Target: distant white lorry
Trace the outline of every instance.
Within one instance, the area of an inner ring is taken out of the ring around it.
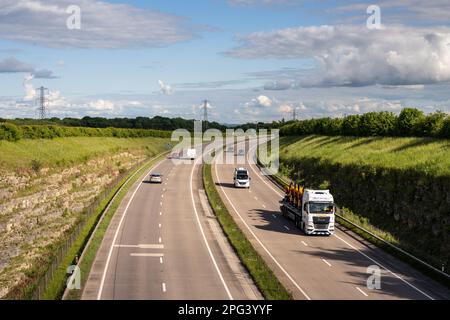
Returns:
[[[186,156],[188,159],[195,160],[196,156],[197,156],[196,149],[194,148],[188,148],[186,152]]]
[[[234,175],[233,180],[234,178],[234,186],[237,188],[250,188],[250,182],[251,178],[250,177],[247,169],[243,168],[235,168]]]
[[[336,208],[333,197],[329,190],[317,190],[305,189],[300,186],[294,186],[292,185],[286,188],[286,195],[282,202],[281,210],[283,215],[284,216],[294,221],[297,227],[304,231],[305,234],[310,235],[320,234],[327,235],[333,234],[335,229],[335,214]]]

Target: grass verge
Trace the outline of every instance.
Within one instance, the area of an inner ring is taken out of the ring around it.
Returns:
[[[122,200],[130,188],[142,175],[147,170],[164,156],[166,152],[151,159],[143,165],[130,173],[128,176],[123,179],[99,205],[96,212],[89,220],[77,239],[69,250],[65,258],[58,268],[53,278],[49,283],[43,297],[46,300],[56,300],[61,298],[65,289],[65,285],[67,277],[66,268],[71,265],[75,264],[76,258],[84,251],[83,259],[79,261],[79,265],[82,277],[81,284],[83,288],[100,245],[111,220]],[[77,300],[81,298],[82,290],[71,290],[66,298],[69,300]],[[86,246],[91,236],[92,238],[88,246]],[[105,208],[109,209],[105,212]]]
[[[279,281],[271,270],[242,232],[228,211],[219,194],[216,188],[212,176],[211,165],[206,163],[203,167],[203,177],[204,187],[210,204],[218,220],[234,249],[242,262],[252,277],[265,299],[272,300],[291,300],[292,296],[284,286]]]

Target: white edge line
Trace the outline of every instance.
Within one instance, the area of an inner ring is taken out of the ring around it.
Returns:
[[[224,189],[222,185],[220,185],[220,188],[235,212],[246,227],[252,235],[266,252],[270,257],[276,264],[280,269],[288,278],[300,292],[304,295],[307,300],[311,300],[311,299],[292,277],[281,265],[264,245],[249,226],[244,220],[237,210],[236,208],[229,198]],[[215,162],[214,164],[216,177],[218,182],[220,183],[220,180],[218,176],[217,167],[217,163]]]
[[[142,181],[141,181],[138,186],[133,193],[126,206],[124,213],[123,213],[113,239],[109,252],[106,263],[104,268],[102,277],[97,298],[97,300],[101,300],[101,297],[105,280],[107,272],[111,258],[114,247],[120,230],[129,207],[135,195],[142,185]],[[166,159],[163,159],[157,164],[149,169],[146,173],[147,176],[152,170],[153,170],[163,163]]]
[[[260,180],[276,193],[278,195],[283,198],[283,194],[282,194],[278,191],[271,186],[273,185],[271,185],[262,178],[259,173],[255,170],[253,166],[256,165],[252,162],[254,161],[250,161],[250,151],[253,150],[257,150],[255,149],[259,146],[258,145],[254,147],[253,147],[248,151],[248,155],[247,159],[249,163],[249,165],[252,170]]]
[[[191,171],[190,180],[190,188],[192,204],[194,209],[195,217],[196,215],[196,220],[200,229],[203,239],[215,268],[223,285],[228,296],[230,300],[234,300],[229,289],[218,266],[218,265],[213,255],[202,226],[200,220],[198,212],[195,203],[195,202],[192,184],[193,186],[193,174],[199,160],[200,159],[202,159],[204,153],[206,153],[206,149],[205,151],[202,155],[202,157],[199,157],[194,163]]]
[[[350,247],[358,252],[390,273],[420,293],[426,297],[431,300],[435,300],[431,296],[427,294],[412,284],[387,268],[378,262],[371,258],[355,247],[350,244],[346,241],[335,234],[333,235],[340,240],[345,243]],[[250,162],[250,167],[256,174],[261,181],[262,181],[274,191],[274,192],[280,196],[284,196],[281,193],[276,190],[263,179],[253,167]],[[250,154],[250,150],[257,149],[255,148],[258,146],[254,147],[249,150],[248,158],[249,160]]]

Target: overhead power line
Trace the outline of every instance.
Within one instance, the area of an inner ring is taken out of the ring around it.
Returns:
[[[39,92],[39,96],[37,100],[38,100],[39,108],[38,106],[39,119],[42,120],[46,119],[47,115],[47,111],[46,109],[49,101],[47,98],[48,90],[49,89],[42,86],[39,89],[38,87]]]

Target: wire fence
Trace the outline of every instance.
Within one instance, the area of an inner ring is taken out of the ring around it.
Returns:
[[[121,173],[112,181],[108,185],[100,194],[96,196],[94,200],[88,207],[84,209],[84,214],[83,218],[72,230],[70,234],[60,245],[54,254],[53,259],[46,272],[37,282],[37,284],[32,296],[33,301],[42,299],[47,289],[49,284],[63,261],[67,256],[71,248],[77,240],[81,233],[85,228],[91,217],[95,214],[99,214],[98,210],[101,203],[110,196],[112,191],[117,188],[116,193],[120,190],[120,186],[117,185],[127,176],[148,161],[150,159],[146,159],[134,165],[131,169]],[[126,183],[129,180],[123,181],[122,185]],[[113,198],[111,196],[110,202]],[[78,256],[76,258],[77,261]]]

